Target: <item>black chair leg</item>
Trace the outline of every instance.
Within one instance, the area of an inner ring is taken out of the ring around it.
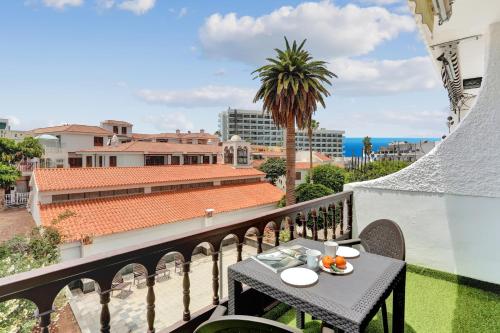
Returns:
[[[385,301],[382,305],[381,310],[382,308],[382,313],[383,327],[384,333],[389,333],[388,325],[387,310],[386,304]]]

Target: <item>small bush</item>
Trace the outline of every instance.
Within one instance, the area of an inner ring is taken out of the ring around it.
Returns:
[[[310,173],[306,178],[306,182],[309,182],[311,178],[314,184],[320,184],[325,186],[330,189],[335,193],[342,192],[345,179],[345,170],[333,165],[326,164],[314,167]]]

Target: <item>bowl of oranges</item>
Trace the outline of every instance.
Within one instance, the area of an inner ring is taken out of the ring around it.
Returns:
[[[353,265],[347,262],[345,258],[341,256],[332,257],[332,256],[325,255],[322,258],[319,265],[322,270],[329,273],[341,275],[347,274],[353,272]]]

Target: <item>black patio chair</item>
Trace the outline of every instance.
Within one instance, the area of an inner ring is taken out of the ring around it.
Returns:
[[[274,321],[258,317],[239,315],[235,315],[225,316],[226,308],[222,306],[218,306],[214,311],[210,319],[199,326],[193,333],[224,333],[228,332],[249,333],[301,333],[302,331]]]
[[[363,229],[358,238],[341,241],[338,241],[339,246],[350,246],[360,244],[366,252],[405,261],[405,243],[403,234],[399,226],[393,221],[385,219],[379,219],[369,224]],[[388,333],[387,308],[385,302],[381,305],[384,333]]]

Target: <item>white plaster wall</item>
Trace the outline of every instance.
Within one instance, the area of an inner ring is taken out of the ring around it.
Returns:
[[[124,154],[122,155],[116,155],[117,157],[117,166],[121,167],[138,166],[144,166],[144,155],[142,154]]]
[[[500,232],[500,223],[498,215],[500,207],[500,198],[490,198],[443,194],[358,188],[354,192],[354,234],[358,234],[366,225],[375,220],[383,218],[392,220],[398,223],[404,234],[406,245],[406,259],[408,263],[414,264],[494,283],[500,283],[500,243],[498,239]]]
[[[95,254],[109,251],[132,245],[141,244],[145,242],[159,239],[170,236],[200,229],[205,227],[205,218],[203,217],[189,220],[166,224],[150,228],[140,229],[127,232],[98,237],[94,238],[93,243],[82,247],[81,257],[86,257]],[[275,204],[267,205],[225,213],[215,214],[212,220],[213,225],[228,223],[243,218],[249,218],[259,214],[276,208]],[[72,247],[67,247],[61,246],[61,258],[73,258],[76,252]]]
[[[500,154],[498,150],[500,137],[500,23],[496,23],[490,27],[488,35],[489,43],[488,55],[482,89],[474,107],[456,130],[428,154],[410,166],[394,174],[370,181],[345,185],[345,190],[354,190],[354,231],[355,235],[369,223],[380,218],[392,219],[402,228],[406,241],[408,262],[495,283],[500,283]]]

